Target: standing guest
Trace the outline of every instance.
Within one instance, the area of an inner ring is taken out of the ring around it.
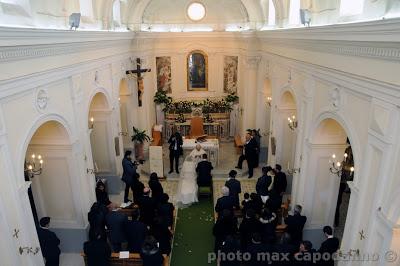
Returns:
[[[107,242],[105,234],[102,232],[97,232],[93,234],[89,234],[89,241],[85,242],[84,245],[84,252],[87,258],[87,266],[109,266],[110,264],[111,250]]]
[[[257,167],[259,166],[259,162],[261,147],[261,136],[259,132],[259,130],[253,129],[252,131],[251,129],[251,134],[255,141],[256,141],[257,147],[257,154],[255,163],[255,167]]]
[[[241,204],[242,204],[242,214],[245,215],[247,210],[251,207],[251,205],[250,194],[246,192],[245,194],[244,192],[244,199]]]
[[[157,240],[152,236],[147,236],[142,247],[141,253],[140,254],[143,262],[143,266],[162,266],[163,264],[164,259],[159,250]]]
[[[248,179],[249,178],[253,177],[253,173],[256,161],[257,153],[257,144],[255,140],[251,135],[249,132],[246,135],[246,143],[244,144],[243,153],[239,158],[236,168],[241,169],[242,169],[242,165],[244,160],[246,160],[248,165],[249,173]]]
[[[174,215],[174,211],[175,209],[173,204],[169,202],[169,198],[168,194],[164,193],[161,198],[161,201],[159,205],[158,204],[157,212],[158,216],[162,217],[164,222],[165,222],[169,229],[172,230]]]
[[[150,227],[153,223],[153,222],[155,215],[156,204],[154,200],[150,196],[150,189],[146,187],[143,191],[142,197],[140,198],[139,199],[139,205],[141,217],[141,221]]]
[[[233,215],[233,214],[230,210],[226,209],[224,209],[214,225],[213,230],[213,234],[215,238],[214,252],[217,253],[221,248],[228,235],[232,235],[236,234],[237,230],[237,222]]]
[[[272,177],[267,174],[273,169],[269,166],[265,167],[263,167],[262,170],[263,175],[257,180],[256,189],[257,194],[261,197],[263,203],[265,204],[270,194],[271,188],[272,187],[271,184],[273,184]]]
[[[145,224],[139,221],[140,213],[139,209],[134,209],[132,216],[132,220],[128,220],[125,227],[127,242],[128,240],[128,248],[129,252],[136,253],[140,253],[142,245],[143,245],[148,230]]]
[[[150,230],[150,234],[155,237],[159,244],[159,249],[161,254],[169,256],[171,252],[171,246],[172,234],[165,222],[164,222],[162,217],[158,216],[154,219],[154,222]]]
[[[280,197],[281,198],[281,202],[282,204],[282,199],[284,194],[285,194],[287,187],[287,178],[285,173],[281,171],[283,170],[282,169],[281,165],[277,164],[276,163],[275,170],[274,168],[276,174],[275,176],[274,189]]]
[[[123,160],[122,159],[123,174],[121,179],[125,184],[124,201],[125,203],[129,201],[128,197],[129,195],[129,189],[131,188],[133,192],[134,179],[138,178],[136,171],[136,167],[132,161],[131,156],[132,152],[128,150],[128,151],[125,152]]]
[[[321,258],[324,258],[324,254],[328,253],[330,255],[329,260],[325,260],[321,259],[319,264],[317,265],[326,266],[334,266],[334,261],[333,257],[339,248],[339,239],[333,236],[333,230],[330,226],[326,226],[323,228],[323,232],[326,238],[326,240],[322,243],[320,249],[317,251],[321,254]]]
[[[128,218],[126,215],[116,211],[113,210],[108,212],[106,216],[106,221],[107,227],[110,231],[110,235],[109,235],[112,248],[114,252],[120,252],[122,247],[121,248],[122,243],[126,241],[125,232],[125,227],[128,220]]]
[[[157,175],[158,174],[154,172],[150,174],[150,179],[148,183],[148,184],[151,190],[152,198],[154,199],[155,203],[159,204],[161,200],[161,198],[164,192],[161,184]]]
[[[258,233],[261,225],[259,221],[256,217],[256,213],[253,209],[249,209],[244,217],[242,222],[241,223],[239,228],[241,243],[242,250],[246,250],[247,246],[251,243],[251,240],[253,233]]]
[[[302,208],[299,204],[294,207],[294,214],[287,217],[286,217],[284,221],[287,226],[287,231],[290,235],[292,239],[292,243],[296,245],[298,245],[302,240],[303,233],[303,229],[307,219],[307,217],[301,215]]]
[[[140,199],[143,195],[143,191],[145,187],[143,183],[138,179],[134,179],[133,192],[133,196],[134,202],[135,204],[139,204],[139,201]]]
[[[236,177],[237,173],[235,170],[231,170],[229,173],[229,178],[227,182],[226,180],[225,186],[229,188],[229,195],[233,198],[235,206],[238,209],[240,209],[239,199],[239,195],[242,191],[241,190],[241,185],[240,181],[236,180]]]
[[[202,161],[199,162],[196,168],[196,171],[198,175],[197,179],[197,183],[199,187],[205,187],[203,186],[210,187],[211,187],[212,181],[212,177],[211,172],[213,168],[212,163],[207,160],[208,157],[206,153],[202,155]]]
[[[57,237],[55,233],[49,230],[50,222],[50,217],[42,217],[39,222],[40,226],[37,230],[38,236],[43,257],[44,257],[46,262],[45,265],[48,266],[59,266],[59,257],[61,252],[59,248],[60,242],[59,238]]]
[[[215,210],[219,215],[223,212],[222,211],[226,209],[232,212],[233,214],[233,208],[234,210],[235,203],[234,199],[230,196],[230,191],[228,187],[224,186],[221,190],[222,194],[222,198],[221,196],[217,201],[215,208]]]
[[[175,162],[175,167],[176,173],[180,174],[179,173],[179,168],[178,170],[179,162],[179,158],[183,153],[182,147],[183,143],[182,137],[181,136],[179,132],[175,132],[169,139],[168,141],[169,145],[169,149],[170,153],[169,152],[170,165],[170,169],[169,174],[173,173],[174,167],[174,160]]]

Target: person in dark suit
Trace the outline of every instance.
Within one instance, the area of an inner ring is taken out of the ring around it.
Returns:
[[[232,212],[233,212],[235,204],[235,202],[233,198],[229,195],[230,193],[229,188],[225,186],[221,189],[223,196],[218,199],[216,204],[215,206],[215,210],[219,215],[223,212],[222,211],[226,209]]]
[[[257,194],[260,196],[264,204],[266,203],[266,201],[270,195],[271,185],[273,182],[271,176],[268,175],[268,173],[273,169],[269,166],[265,167],[263,167],[262,170],[263,175],[257,180],[256,189]]]
[[[246,192],[245,194],[244,192],[244,199],[241,204],[242,206],[242,214],[245,215],[247,210],[251,207],[251,205],[250,194]]]
[[[172,234],[165,222],[163,221],[163,217],[159,216],[157,216],[154,220],[154,222],[150,230],[150,234],[155,237],[159,244],[159,249],[161,253],[161,254],[169,256],[171,252],[171,246]]]
[[[143,183],[138,179],[134,179],[133,192],[133,196],[134,202],[135,204],[139,204],[139,201],[140,199],[143,195],[143,191],[145,187]]]
[[[157,208],[157,215],[163,218],[163,220],[170,230],[172,230],[173,223],[174,217],[174,210],[175,208],[173,204],[169,202],[169,198],[168,194],[164,193],[162,196],[161,201]]]
[[[256,212],[252,209],[248,209],[241,223],[239,228],[241,243],[242,250],[246,250],[246,249],[251,242],[252,237],[253,233],[257,233],[259,232],[261,227],[261,223],[259,221],[256,217]]]
[[[285,173],[281,171],[283,170],[282,169],[281,165],[277,164],[276,163],[275,169],[274,169],[276,174],[275,177],[273,189],[276,191],[280,198],[281,199],[280,204],[281,206],[282,202],[283,196],[285,194],[287,187],[287,178]]]
[[[107,227],[110,231],[110,241],[114,252],[120,252],[121,250],[121,244],[126,241],[125,232],[125,227],[128,220],[128,218],[126,215],[119,212],[113,211],[109,211],[107,215],[106,216],[106,221]]]
[[[178,169],[179,163],[179,158],[183,153],[182,144],[183,146],[183,141],[181,136],[179,132],[176,132],[168,139],[170,155],[169,153],[170,163],[170,169],[169,174],[173,173],[174,167],[174,159],[175,161],[175,167],[176,173],[180,174],[179,173],[179,167]]]
[[[147,236],[142,247],[141,253],[140,254],[143,262],[143,266],[162,266],[163,264],[164,259],[159,249],[157,240],[152,236]]]
[[[287,226],[287,231],[290,235],[292,239],[292,243],[296,245],[300,243],[302,240],[303,233],[303,229],[307,219],[307,217],[301,215],[302,208],[299,204],[294,207],[294,214],[287,217],[286,217],[284,221]]]
[[[333,256],[337,251],[339,248],[339,239],[333,236],[333,229],[329,226],[325,226],[323,229],[324,234],[327,239],[322,243],[318,252],[322,255],[321,258],[324,258],[323,254],[327,253],[331,255],[329,260],[325,260],[321,259],[318,265],[325,266],[334,266],[334,261]]]
[[[276,240],[276,235],[277,217],[275,213],[270,211],[269,209],[264,209],[262,214],[260,218],[259,217],[260,225],[260,233],[262,238],[262,242],[271,244],[275,242]]]
[[[128,151],[125,152],[123,160],[122,159],[123,174],[121,179],[125,184],[124,201],[125,203],[129,201],[128,197],[130,188],[131,188],[133,192],[134,179],[135,179],[139,178],[136,172],[136,167],[132,161],[131,156],[132,152],[128,150]]]
[[[280,261],[276,261],[271,265],[278,266],[292,266],[293,264],[293,256],[298,250],[298,249],[295,245],[291,244],[292,242],[290,235],[286,232],[281,236],[281,237],[278,242],[274,247],[275,252],[283,255],[280,255],[281,260]],[[289,256],[285,255],[288,254]]]
[[[240,253],[240,241],[233,235],[230,235],[226,236],[225,240],[222,244],[220,251],[222,255],[221,257],[220,266],[240,266],[241,264],[241,258],[234,258],[233,260],[228,258],[229,253],[230,254],[238,254],[239,251]]]
[[[250,194],[250,201],[248,205],[249,210],[250,209],[252,209],[257,213],[255,214],[260,214],[262,210],[263,206],[263,203],[261,198],[258,194],[253,192],[253,193]]]
[[[105,217],[108,212],[108,210],[106,206],[97,202],[94,202],[88,214],[88,221],[90,226],[89,233],[89,234],[92,233],[97,232],[95,233],[101,232],[105,234],[105,227],[106,223],[105,221]]]
[[[84,252],[87,257],[87,266],[109,266],[110,264],[111,251],[110,247],[107,242],[106,237],[103,232],[97,232],[93,234],[89,234],[89,241],[84,243]]]
[[[216,254],[222,247],[222,246],[228,235],[235,235],[237,232],[237,221],[230,210],[226,209],[222,211],[221,215],[219,215],[216,222],[213,227],[213,234],[215,238],[214,251]]]
[[[140,216],[140,220],[148,226],[152,226],[155,216],[156,204],[153,198],[150,197],[150,189],[146,187],[143,191],[143,194],[141,198],[139,198],[139,202]]]
[[[98,181],[96,185],[96,196],[97,202],[103,205],[108,207],[108,206],[112,207],[109,205],[113,203],[109,200],[109,198],[108,194],[105,190],[105,186],[103,182],[102,181]]]
[[[149,180],[148,184],[151,190],[151,195],[154,200],[156,204],[159,204],[161,200],[161,198],[163,194],[164,193],[163,188],[158,178],[157,173],[152,172],[150,176],[150,180]]]
[[[270,257],[265,254],[274,252],[273,251],[273,246],[267,243],[263,243],[260,234],[256,232],[254,232],[251,237],[251,241],[248,246],[246,250],[250,255],[251,253],[251,260],[245,265],[252,266],[262,266],[271,264]]]
[[[39,222],[40,226],[37,230],[37,232],[43,257],[44,257],[46,262],[45,265],[48,266],[59,266],[59,257],[61,252],[59,248],[60,242],[59,238],[57,237],[55,233],[49,230],[50,222],[50,217],[42,217]]]
[[[136,253],[140,253],[143,244],[147,233],[148,231],[147,226],[143,223],[139,221],[140,214],[140,210],[138,209],[134,209],[132,216],[132,220],[128,220],[125,227],[127,242],[128,240],[128,248],[129,252]]]
[[[294,256],[294,264],[291,265],[300,266],[312,266],[316,265],[315,261],[314,260],[315,251],[312,247],[312,243],[309,241],[302,241],[300,244],[299,252],[297,252]]]
[[[198,175],[197,179],[197,183],[199,187],[202,186],[202,187],[206,186],[207,187],[211,187],[212,181],[212,177],[211,172],[213,168],[212,163],[207,160],[207,154],[203,154],[202,157],[202,161],[199,162],[196,168],[196,171]]]
[[[244,160],[246,160],[248,165],[249,173],[248,179],[249,177],[250,179],[253,175],[253,171],[256,163],[257,153],[257,144],[255,140],[251,135],[252,134],[248,133],[246,135],[246,143],[244,144],[243,153],[239,158],[236,168],[241,169],[242,169],[242,165]]]
[[[257,129],[252,129],[251,132],[252,137],[253,137],[256,142],[257,146],[256,154],[257,154],[255,162],[255,167],[257,167],[259,166],[259,162],[261,149],[261,140],[260,129],[256,130]]]
[[[235,179],[237,174],[238,173],[234,170],[231,170],[229,173],[229,179],[230,180],[226,181],[225,186],[229,188],[229,194],[233,199],[235,204],[235,208],[240,209],[239,199],[239,195],[242,191],[241,190],[241,182]]]

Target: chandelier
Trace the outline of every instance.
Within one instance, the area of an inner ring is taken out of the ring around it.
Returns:
[[[293,131],[297,128],[298,124],[298,122],[295,116],[294,115],[290,117],[288,117],[288,124],[289,128]]]
[[[344,153],[343,158],[343,160],[341,161],[336,160],[336,155],[334,154],[332,155],[330,161],[329,159],[330,168],[330,172],[339,176],[339,177],[342,175],[343,171],[349,171],[351,176],[352,175],[353,175],[355,169],[351,162],[349,162],[347,153]]]
[[[42,173],[43,165],[44,162],[42,157],[43,156],[39,155],[32,154],[31,159],[31,161],[26,161],[25,163],[24,172],[30,177],[28,178],[33,178],[34,176],[39,175]]]

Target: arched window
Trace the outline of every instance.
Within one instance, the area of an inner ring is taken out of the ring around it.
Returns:
[[[340,3],[340,16],[351,16],[360,14],[363,12],[364,4],[364,0],[350,0],[352,1],[346,0],[341,0]]]
[[[82,16],[87,17],[93,18],[93,5],[92,0],[81,0],[79,1],[80,7],[80,11]]]
[[[274,26],[276,24],[276,20],[275,7],[272,0],[269,0],[268,9],[268,25],[270,26]]]
[[[120,27],[121,25],[121,4],[120,0],[115,0],[113,4],[113,20],[114,24],[116,27]]]
[[[289,18],[289,25],[299,25],[300,23],[300,0],[292,0],[290,1]]]

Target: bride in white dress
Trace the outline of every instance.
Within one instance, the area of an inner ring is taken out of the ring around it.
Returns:
[[[197,194],[198,190],[196,168],[198,163],[201,159],[202,155],[206,153],[199,144],[198,144],[194,150],[186,157],[181,169],[180,175],[180,179],[177,192],[176,201],[177,206],[181,208],[189,206],[193,203],[198,202],[198,198]]]

